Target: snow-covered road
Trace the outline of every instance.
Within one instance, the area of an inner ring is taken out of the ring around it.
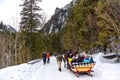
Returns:
[[[64,67],[64,62],[62,65],[62,72],[58,71],[58,69],[56,59],[53,55],[50,60],[50,63],[48,63],[45,65],[44,66],[42,60],[36,63],[32,64],[25,63],[23,64],[10,67],[6,68],[0,70],[0,80],[120,80],[119,75],[120,77],[120,64],[112,63],[106,63],[105,59],[102,58],[102,53],[100,53],[96,55],[94,59],[96,61],[96,65],[91,69],[95,71],[90,73],[94,76],[92,77],[85,74],[80,74],[78,79],[70,70],[69,70],[65,68]]]

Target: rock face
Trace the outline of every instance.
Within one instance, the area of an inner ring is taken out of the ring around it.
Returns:
[[[8,31],[13,33],[17,32],[16,29],[15,30],[12,26],[8,25],[5,25],[1,23],[0,24],[0,31]]]
[[[45,34],[49,34],[54,33],[61,31],[64,26],[65,22],[66,17],[67,18],[69,10],[73,5],[75,2],[75,0],[72,1],[68,4],[64,6],[64,7],[60,9],[61,8],[56,8],[55,12],[51,18],[44,26],[42,29],[42,30]]]

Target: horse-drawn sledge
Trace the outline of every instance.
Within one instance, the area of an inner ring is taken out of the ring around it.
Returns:
[[[82,73],[86,73],[91,76],[93,75],[89,73],[93,72],[92,71],[91,69],[94,67],[95,63],[95,62],[90,63],[78,62],[71,62],[73,63],[69,63],[69,68],[78,78],[79,76],[79,74]]]
[[[86,73],[91,76],[93,75],[89,73],[93,72],[91,69],[94,67],[95,63],[92,57],[83,55],[75,54],[69,54],[67,58],[67,68],[71,70],[69,71],[72,71],[78,78],[79,76],[79,74],[82,73]]]

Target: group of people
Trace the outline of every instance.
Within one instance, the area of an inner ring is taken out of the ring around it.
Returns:
[[[55,55],[55,56],[57,60],[58,66],[58,70],[61,71],[62,71],[61,68],[62,61],[65,61],[63,56],[61,55],[63,54],[59,54]],[[50,53],[48,51],[47,53],[45,52],[44,51],[42,55],[43,61],[44,66],[46,63],[50,63]]]
[[[79,53],[76,51],[68,50],[70,51],[66,51],[62,54],[60,54],[60,53],[55,55],[56,59],[57,59],[58,69],[60,71],[62,71],[61,67],[62,63],[63,60],[64,62],[64,67],[67,67],[67,69],[71,68],[69,67],[72,62],[80,62],[89,63],[94,62],[92,57],[88,56],[86,56],[85,52],[81,53]],[[44,51],[43,56],[43,62],[45,66],[46,62],[49,63],[50,61],[50,53],[49,52],[45,53]]]
[[[48,51],[47,53],[45,52],[44,51],[42,56],[44,65],[47,63],[45,62],[50,63],[50,53]]]
[[[77,62],[79,62],[90,63],[94,62],[92,57],[90,56],[88,56],[84,53],[86,52],[81,53],[75,52],[72,53],[68,54],[68,63]]]
[[[93,57],[89,55],[89,56],[85,54],[87,53],[84,52],[80,53],[76,51],[69,50],[69,51],[64,53],[64,55],[65,61],[67,65],[67,69],[71,68],[69,67],[72,66],[72,63],[86,63],[84,64],[93,63],[94,62]]]

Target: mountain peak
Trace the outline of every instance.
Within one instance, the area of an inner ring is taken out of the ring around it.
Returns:
[[[16,29],[15,30],[12,26],[3,24],[3,22],[0,22],[0,31],[8,31],[13,33],[17,32]]]
[[[69,10],[73,5],[74,4],[76,0],[71,1],[69,4],[68,4],[63,7],[64,8],[58,8],[58,6],[55,10],[55,12],[52,16],[50,20],[46,23],[42,29],[42,30],[45,34],[49,34],[54,33],[61,31],[64,26],[65,22],[66,17],[67,18]]]

